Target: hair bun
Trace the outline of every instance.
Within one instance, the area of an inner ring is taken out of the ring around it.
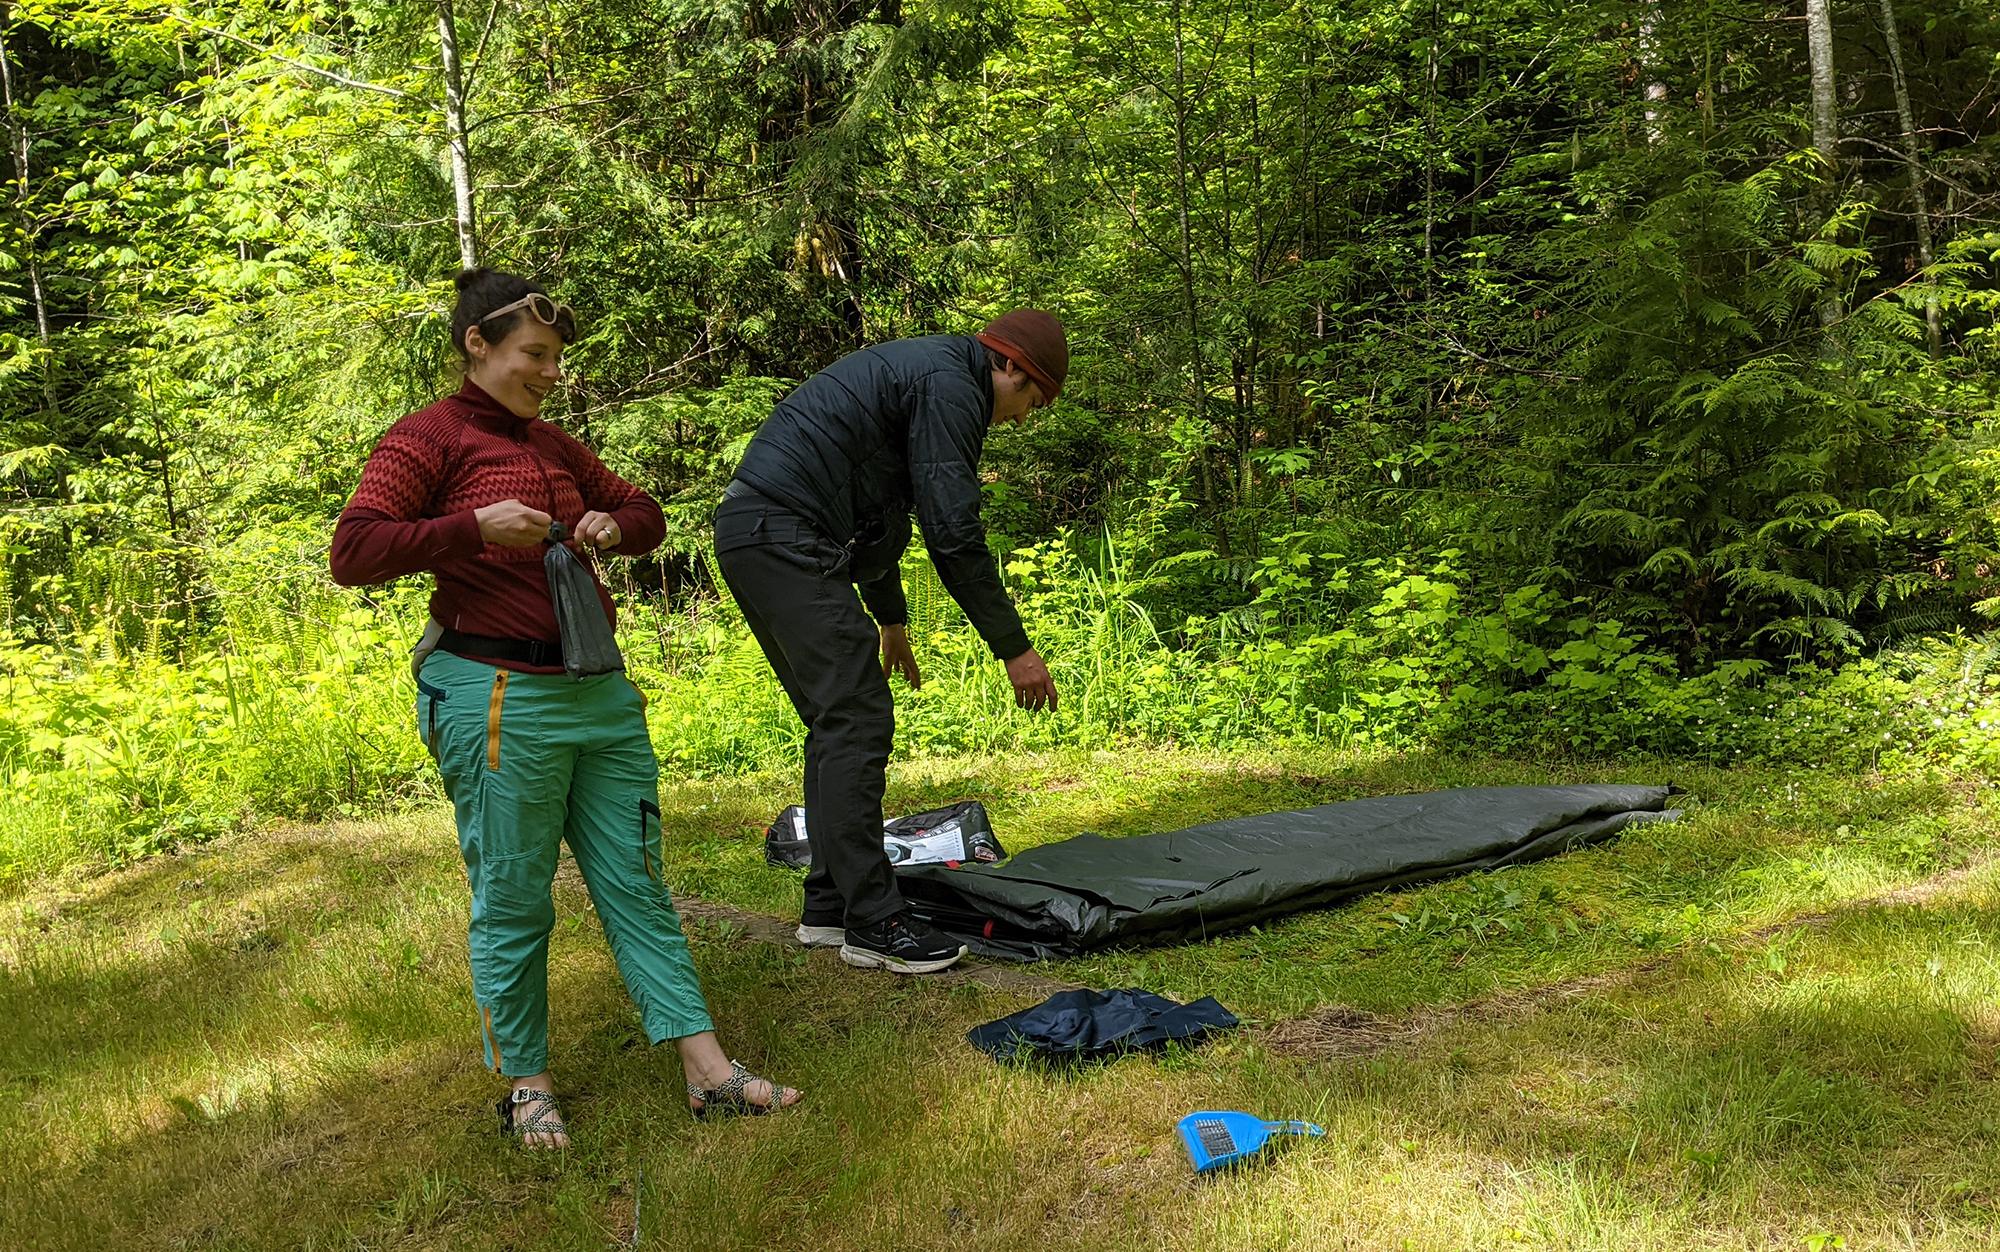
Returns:
[[[459,272],[454,279],[457,295],[452,316],[452,344],[463,355],[466,351],[466,334],[471,327],[478,325],[484,338],[495,345],[513,332],[529,314],[519,307],[495,320],[489,320],[493,311],[517,304],[523,297],[533,294],[547,295],[545,288],[521,276],[485,267],[473,267]],[[563,340],[568,343],[574,336],[573,323]]]

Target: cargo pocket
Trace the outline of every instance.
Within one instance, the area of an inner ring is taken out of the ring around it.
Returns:
[[[853,549],[823,541],[813,549],[822,576],[828,580],[849,581]]]
[[[657,835],[649,832],[648,815],[652,817],[651,832],[661,831],[661,810],[651,801],[641,799],[638,813],[639,841],[646,873],[651,881],[660,882],[660,875],[656,870],[652,853]]]
[[[425,745],[435,758],[437,754],[437,725],[439,713],[438,705],[449,698],[449,692],[418,678],[417,682],[420,712],[419,717],[420,734]]]
[[[489,771],[497,771],[499,767],[501,740],[501,723],[505,691],[509,673],[507,669],[496,669],[494,681],[490,697],[487,719],[486,758]]]

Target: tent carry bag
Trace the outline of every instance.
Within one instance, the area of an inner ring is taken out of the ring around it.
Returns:
[[[551,522],[544,563],[560,635],[563,667],[571,678],[622,671],[625,667],[612,627],[599,596],[594,578],[563,542],[570,536],[561,522]]]

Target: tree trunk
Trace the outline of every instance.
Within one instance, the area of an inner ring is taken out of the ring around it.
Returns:
[[[1914,122],[1893,0],[1880,0],[1883,28],[1892,74],[1892,80],[1911,186],[1920,265],[1927,269],[1932,263],[1932,232],[1918,138]],[[1935,283],[1931,283],[1926,299],[1926,321],[1929,352],[1934,360],[1941,353],[1941,318]]]
[[[1837,132],[1835,77],[1833,61],[1833,39],[1829,0],[1806,0],[1806,17],[1812,80],[1813,126],[1813,145],[1831,168],[1837,160]]]
[[[1808,46],[1812,80],[1812,112],[1813,146],[1825,163],[1830,190],[1824,196],[1826,212],[1830,217],[1836,194],[1832,189],[1837,183],[1838,135],[1830,0],[1806,0]],[[1842,302],[1836,293],[1820,304],[1819,317],[1823,326],[1830,327],[1841,318]],[[1830,355],[1838,350],[1829,333],[1824,350]]]
[[[30,178],[30,140],[26,124],[17,107],[11,53],[6,44],[6,27],[12,24],[12,6],[0,6],[0,104],[4,102],[15,169],[15,206],[27,242],[25,260],[40,342],[46,347],[51,337],[51,325],[33,237],[34,232],[27,222]]]
[[[1642,77],[1648,80],[1644,89],[1644,120],[1648,143],[1658,144],[1663,136],[1664,105],[1668,94],[1666,83],[1658,80],[1658,31],[1662,20],[1659,0],[1647,0],[1640,17],[1638,41]]]
[[[453,0],[436,0],[440,45],[446,100],[446,121],[456,208],[456,227],[462,268],[471,269],[478,265],[475,229],[474,199],[464,96],[463,75],[456,30]]]
[[[1297,197],[1301,207],[1298,236],[1300,261],[1308,265],[1317,260],[1318,234],[1317,227],[1318,181],[1314,174],[1314,106],[1316,98],[1315,85],[1314,45],[1311,40],[1301,40],[1301,70],[1297,181]],[[1326,336],[1326,309],[1324,294],[1316,291],[1313,298],[1313,336],[1322,341]]]
[[[1437,125],[1437,97],[1439,20],[1434,3],[1426,63],[1426,83],[1427,93],[1425,134],[1423,253],[1424,257],[1423,278],[1425,303],[1428,311],[1433,295],[1435,208],[1435,165],[1438,142]]]
[[[53,359],[49,352],[52,330],[47,298],[38,255],[38,228],[31,224],[29,203],[31,144],[26,122],[17,105],[10,50],[5,43],[5,33],[13,18],[12,6],[0,4],[0,104],[4,104],[8,122],[11,154],[15,163],[15,210],[23,237],[23,260],[36,320],[38,339],[42,349],[41,386],[45,410],[58,412]]]
[[[1196,425],[1201,437],[1196,456],[1202,493],[1216,528],[1219,555],[1228,560],[1232,555],[1227,527],[1220,509],[1208,455],[1211,433],[1207,407],[1207,385],[1201,341],[1199,307],[1192,269],[1190,205],[1187,177],[1188,163],[1188,113],[1182,9],[1177,0],[1173,12],[1173,32],[1175,63],[1174,123],[1176,155],[1175,173],[1178,204],[1179,265],[1188,330]]]
[[[1262,159],[1266,144],[1261,126],[1262,114],[1258,80],[1258,47],[1253,34],[1248,48],[1250,130],[1250,195],[1252,207],[1252,291],[1260,308],[1265,285],[1266,231],[1263,196]],[[1240,466],[1242,499],[1249,500],[1253,487],[1251,445],[1259,425],[1258,391],[1261,339],[1261,315],[1253,314],[1250,325],[1244,432],[1240,439]],[[1271,433],[1266,426],[1264,432],[1268,444]]]
[[[147,399],[155,435],[155,445],[159,452],[160,472],[164,506],[167,516],[169,537],[178,541],[180,520],[175,497],[171,463],[171,448],[164,431],[150,373],[146,385]],[[184,578],[179,589],[185,597],[187,586]]]

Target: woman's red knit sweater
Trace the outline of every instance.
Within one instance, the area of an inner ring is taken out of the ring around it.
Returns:
[[[331,573],[341,585],[366,585],[429,570],[436,578],[430,613],[441,624],[467,634],[555,643],[560,637],[543,565],[544,547],[511,548],[482,541],[474,510],[512,498],[551,515],[573,531],[585,511],[604,511],[616,521],[623,537],[616,553],[641,556],[664,538],[664,517],[654,498],[618,477],[581,443],[542,420],[518,418],[469,380],[458,393],[398,421],[383,435],[363,470],[360,484],[337,524],[330,551]],[[495,660],[491,663],[524,672],[561,673],[562,669]],[[598,591],[608,616],[615,611],[600,581]]]

